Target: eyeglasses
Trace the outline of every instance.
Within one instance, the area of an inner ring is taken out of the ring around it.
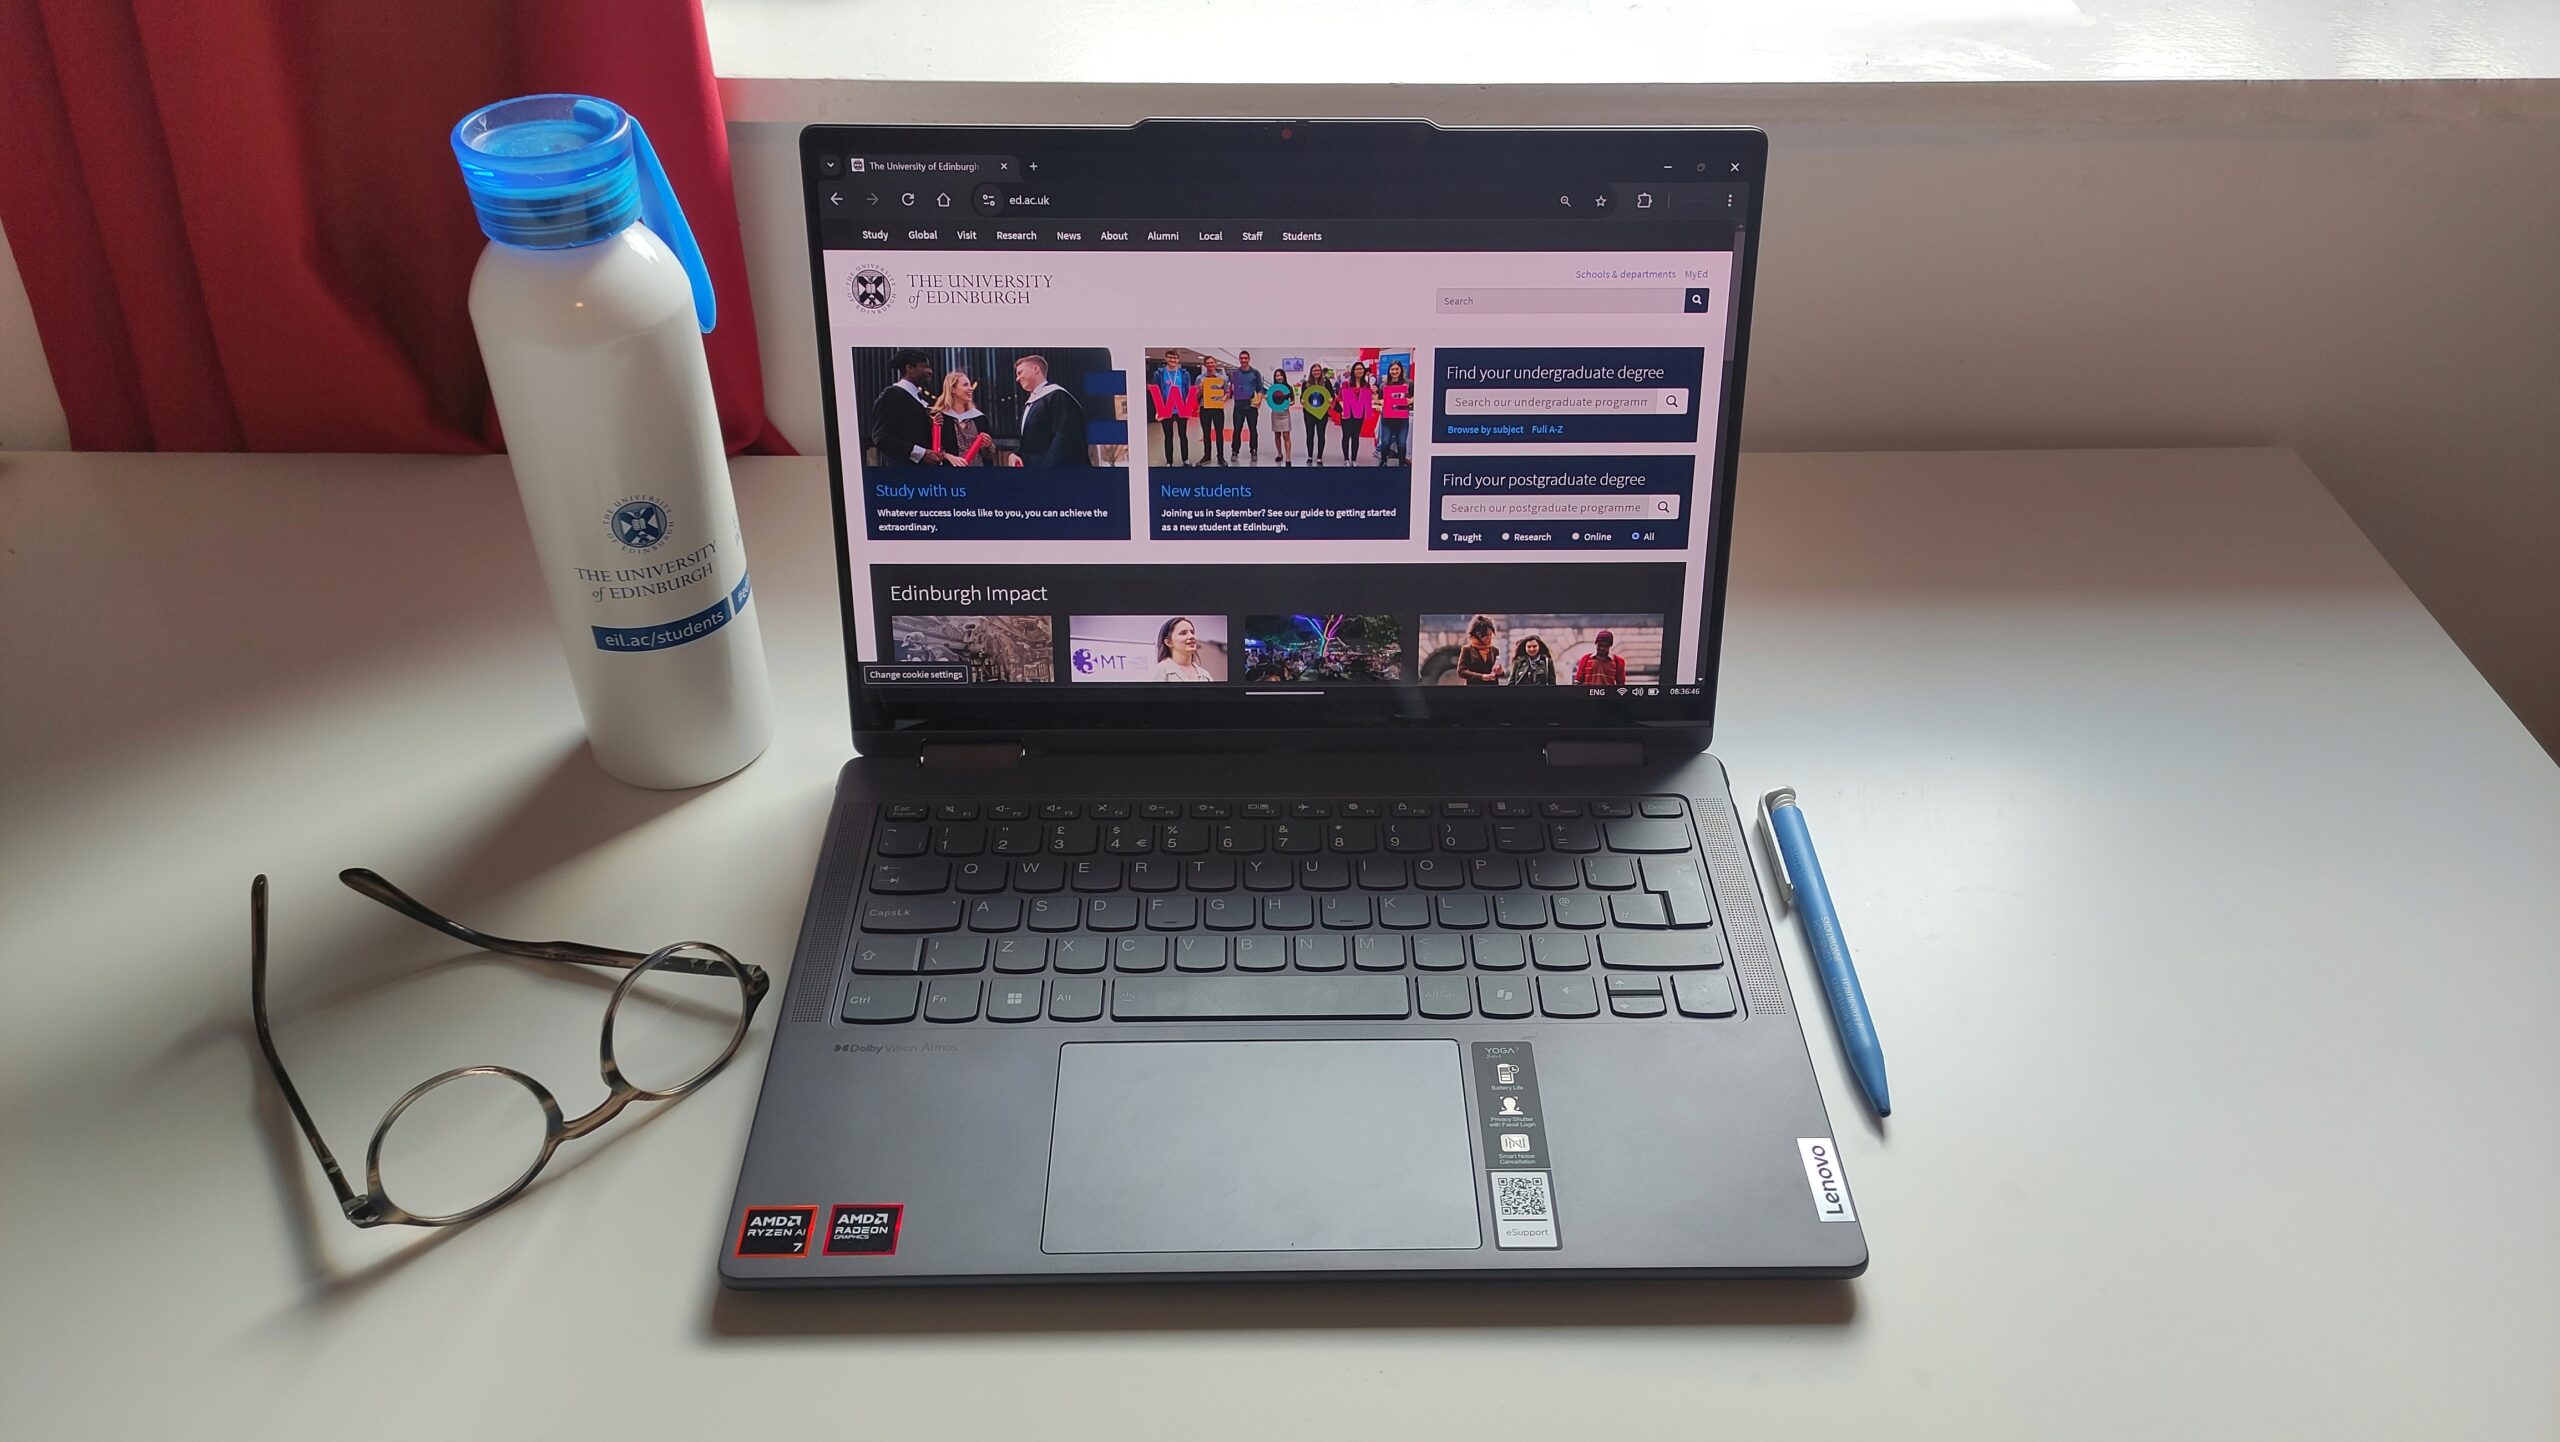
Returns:
[[[524,1192],[562,1144],[597,1131],[636,1101],[670,1101],[689,1094],[716,1075],[735,1055],[770,984],[765,972],[708,943],[681,942],[644,955],[568,942],[529,942],[492,936],[441,916],[369,869],[341,871],[339,880],[355,891],[474,948],[548,962],[610,967],[627,973],[613,990],[603,1018],[600,1061],[609,1096],[589,1113],[570,1121],[546,1086],[512,1067],[474,1066],[447,1071],[417,1085],[392,1104],[373,1133],[366,1155],[366,1193],[354,1192],[295,1088],[272,1039],[266,1001],[268,881],[262,874],[252,882],[252,1000],[256,1038],[270,1071],[352,1224],[443,1227],[483,1217]],[[411,1210],[390,1197],[383,1174],[388,1153],[403,1186],[455,1203],[443,1210]],[[715,1049],[667,1038],[688,1029],[706,1041],[724,1025],[726,1042]],[[636,1083],[617,1051],[617,1023],[623,1027],[629,1070],[655,1086]]]

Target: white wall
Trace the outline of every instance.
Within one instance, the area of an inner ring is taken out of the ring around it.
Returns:
[[[0,231],[0,257],[6,257],[6,265],[0,265],[0,449],[63,449],[69,444],[66,422],[35,331],[24,284],[6,241],[5,231]]]
[[[1120,122],[1150,114],[1423,114],[1447,123],[1761,123],[1772,131],[1771,181],[1745,418],[1745,446],[1761,450],[2281,444],[2297,449],[2548,750],[2560,747],[2560,447],[2560,84],[2372,84],[1289,89],[1281,88],[809,83],[800,93],[812,121]],[[793,122],[730,126],[773,417],[802,449],[821,447]],[[775,109],[770,80],[737,112]]]

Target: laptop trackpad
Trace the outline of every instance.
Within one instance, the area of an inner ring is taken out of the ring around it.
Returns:
[[[1252,1252],[1476,1248],[1481,1240],[1459,1049],[1453,1040],[1074,1043],[1062,1046],[1042,1250],[1052,1253]]]

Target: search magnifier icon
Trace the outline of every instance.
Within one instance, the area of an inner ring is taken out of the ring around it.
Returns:
[[[1654,508],[1658,514],[1669,515],[1673,511],[1669,499],[1658,499]]]

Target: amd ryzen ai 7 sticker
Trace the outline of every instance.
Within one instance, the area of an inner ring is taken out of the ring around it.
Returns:
[[[824,1251],[828,1256],[893,1254],[896,1250],[903,1208],[896,1204],[850,1204],[835,1206],[831,1211]]]
[[[1858,1219],[1832,1137],[1798,1139],[1803,1167],[1819,1220],[1825,1222],[1854,1222]]]
[[[745,1211],[734,1254],[739,1257],[795,1258],[808,1256],[817,1207],[752,1207]]]
[[[1530,1043],[1525,1042],[1476,1042],[1471,1047],[1498,1248],[1559,1248],[1550,1156]]]

